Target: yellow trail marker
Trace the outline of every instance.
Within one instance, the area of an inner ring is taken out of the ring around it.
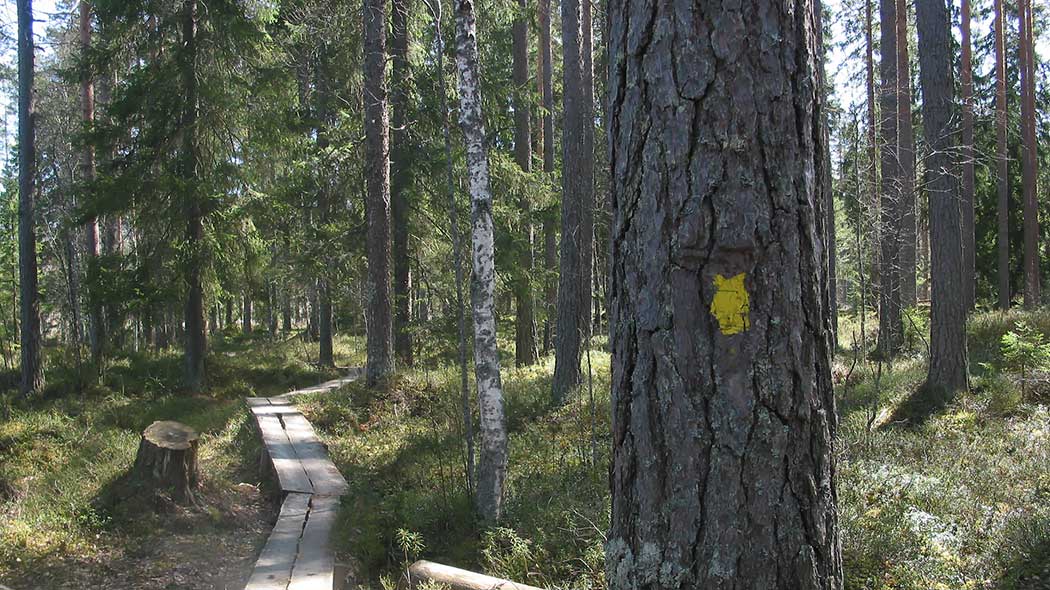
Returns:
[[[750,328],[749,313],[750,309],[749,296],[745,286],[746,273],[741,273],[729,279],[719,274],[714,277],[714,284],[717,290],[710,307],[710,311],[718,321],[720,330],[724,335],[734,335],[745,331]]]

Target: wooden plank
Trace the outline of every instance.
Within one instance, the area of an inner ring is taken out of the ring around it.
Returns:
[[[261,552],[249,579],[245,590],[285,590],[290,582],[293,568],[299,552],[299,546],[307,517],[310,494],[291,493],[285,498],[277,522]]]
[[[339,503],[338,498],[318,496],[313,496],[299,548],[299,552],[294,564],[288,590],[331,590],[334,585],[334,557],[330,542],[331,533],[334,527]]]
[[[249,397],[245,399],[247,404],[250,408],[263,407],[271,405],[271,401],[267,398],[255,397]]]
[[[313,486],[314,492],[318,494],[335,495],[340,495],[346,492],[348,484],[329,456],[327,450],[316,434],[309,422],[300,414],[286,414],[281,416],[287,435],[298,458],[306,472]]]
[[[403,588],[416,589],[425,582],[432,582],[456,590],[543,590],[539,588],[519,583],[424,560],[419,560],[411,565],[407,571],[399,586]]]
[[[314,489],[293,445],[284,429],[278,416],[272,415],[256,415],[255,419],[261,432],[264,444],[277,475],[281,489],[286,492],[296,492],[313,493]]]
[[[250,408],[252,414],[256,416],[263,415],[297,414],[301,412],[294,406],[285,404],[286,405],[273,405],[261,406]]]

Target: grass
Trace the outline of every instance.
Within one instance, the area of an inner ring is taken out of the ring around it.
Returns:
[[[562,408],[550,404],[551,358],[530,368],[503,367],[511,450],[504,519],[499,528],[484,528],[474,520],[467,485],[458,377],[446,347],[418,357],[418,369],[404,371],[379,390],[355,383],[329,394],[301,397],[300,407],[322,435],[351,488],[341,512],[336,541],[340,552],[354,559],[362,586],[388,587],[408,560],[426,558],[546,587],[582,589],[604,588],[603,543],[609,515],[609,356],[596,349],[591,354],[594,400],[586,387]],[[853,350],[852,335],[858,333],[856,318],[842,317],[842,344],[833,366],[840,420],[836,444],[839,510],[847,590],[964,589],[1034,590],[1050,588],[1050,418],[1044,386],[1036,385],[1021,395],[1016,376],[1004,371],[999,338],[1021,319],[1050,334],[1050,312],[977,313],[968,327],[973,389],[954,396],[923,421],[907,419],[927,374],[924,341],[918,329],[904,354],[882,365]],[[248,475],[254,439],[245,429],[239,398],[319,382],[330,375],[308,364],[301,345],[230,337],[213,352],[211,395],[191,398],[169,389],[178,368],[176,356],[129,357],[110,368],[105,386],[79,396],[69,393],[10,409],[12,418],[0,426],[0,480],[7,483],[0,537],[0,567],[9,567],[14,556],[45,561],[48,555],[93,551],[111,535],[130,536],[134,529],[92,509],[92,498],[130,463],[140,428],[156,417],[179,417],[205,432],[202,452],[208,484],[220,488]],[[360,364],[360,342],[345,339],[336,346],[341,365]],[[866,319],[868,344],[877,341],[875,318]],[[915,312],[914,323],[920,327],[926,318]]]
[[[127,354],[110,360],[99,384],[83,387],[81,374],[61,362],[65,351],[49,350],[48,388],[41,397],[24,401],[11,388],[0,395],[0,514],[0,580],[16,579],[53,567],[70,557],[83,562],[104,558],[115,549],[129,548],[163,532],[172,522],[163,514],[153,517],[127,505],[113,504],[107,496],[111,487],[131,466],[142,430],[155,420],[170,419],[186,423],[201,433],[199,459],[204,488],[205,523],[221,527],[236,526],[224,497],[237,483],[258,481],[256,436],[248,426],[242,398],[249,395],[270,395],[319,382],[336,375],[335,371],[318,369],[306,360],[305,346],[295,339],[273,344],[264,337],[247,337],[231,333],[214,339],[208,360],[209,389],[201,395],[190,395],[180,390],[181,356],[175,351]],[[336,355],[340,364],[352,364],[360,343],[344,337],[337,342]],[[9,375],[5,382],[14,385]]]

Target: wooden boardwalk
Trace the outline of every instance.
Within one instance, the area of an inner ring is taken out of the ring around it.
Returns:
[[[351,369],[347,376],[307,388],[268,398],[247,398],[246,402],[252,414],[283,496],[283,502],[277,522],[261,552],[246,586],[246,590],[332,590],[335,585],[335,565],[330,539],[339,504],[339,497],[347,491],[347,483],[329,457],[326,449],[307,420],[291,402],[296,395],[330,391],[359,378],[361,369]]]

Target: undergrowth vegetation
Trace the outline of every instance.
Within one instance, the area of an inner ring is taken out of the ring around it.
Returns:
[[[214,340],[209,362],[211,380],[207,395],[188,395],[180,390],[181,355],[173,351],[128,354],[109,360],[99,384],[83,385],[85,372],[94,368],[66,369],[54,358],[46,394],[30,401],[16,396],[13,385],[0,393],[0,583],[20,574],[27,575],[62,557],[90,559],[117,545],[135,545],[145,536],[163,533],[164,519],[152,518],[149,511],[110,502],[109,491],[132,464],[142,431],[155,420],[178,420],[201,432],[199,459],[204,488],[202,508],[218,526],[228,517],[221,496],[238,482],[257,481],[258,444],[244,412],[244,395],[270,395],[323,381],[337,373],[310,365],[298,340],[270,343],[264,336],[250,337],[232,334]],[[347,339],[338,341],[337,358],[343,365],[353,363],[357,344]]]
[[[840,346],[833,367],[838,403],[838,497],[847,589],[867,590],[974,589],[1031,590],[1050,588],[1050,355],[1044,354],[1050,313],[979,313],[969,324],[972,387],[931,410],[916,402],[925,377],[924,312],[910,309],[908,323],[917,326],[904,354],[888,362],[861,353],[857,318],[843,317]],[[511,446],[504,521],[488,529],[476,523],[470,501],[458,374],[445,349],[375,390],[356,382],[334,392],[300,397],[300,406],[330,447],[331,455],[352,486],[341,511],[336,541],[340,551],[356,563],[361,585],[392,589],[406,564],[422,557],[539,586],[578,589],[604,588],[603,545],[609,512],[609,356],[596,345],[584,363],[585,383],[567,405],[555,406],[550,396],[551,358],[531,368],[503,368]],[[107,484],[129,467],[141,430],[154,419],[178,419],[202,431],[202,468],[206,488],[217,490],[257,476],[254,463],[258,442],[248,426],[241,397],[276,393],[327,379],[335,373],[313,367],[304,345],[293,339],[276,343],[230,335],[211,354],[213,382],[208,396],[187,396],[177,390],[177,357],[168,354],[126,356],[112,361],[101,386],[63,390],[76,376],[58,378],[45,398],[27,403],[5,393],[0,439],[0,564],[0,576],[61,553],[91,553],[107,543],[130,543],[157,522],[98,508]],[[337,343],[337,364],[354,367],[363,363],[361,342],[344,338]],[[875,318],[867,318],[865,340],[870,351],[877,339]]]

